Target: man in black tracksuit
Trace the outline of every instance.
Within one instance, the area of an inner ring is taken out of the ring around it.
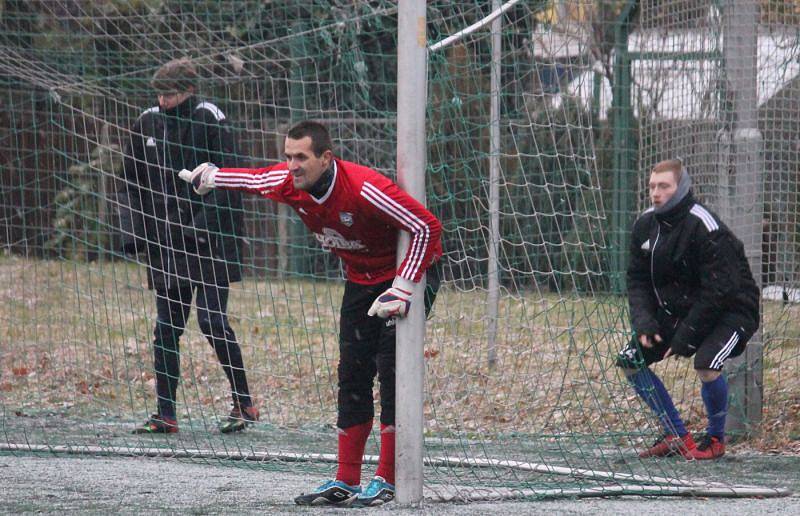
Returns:
[[[746,258],[743,245],[716,215],[694,199],[691,189],[691,179],[679,160],[667,160],[656,165],[650,177],[649,187],[652,206],[636,220],[633,227],[627,276],[630,312],[634,338],[619,354],[618,362],[636,391],[659,417],[667,433],[640,456],[649,457],[679,454],[692,459],[714,459],[724,455],[724,431],[728,402],[727,382],[721,371],[726,360],[740,355],[759,325],[759,292]],[[707,433],[698,444],[687,431],[667,391],[649,366],[672,355],[694,357],[694,367],[702,383],[701,392],[708,415]]]
[[[193,95],[197,76],[194,65],[186,58],[165,63],[155,74],[152,84],[158,94],[159,106],[145,110],[135,122],[125,146],[124,172],[118,183],[117,193],[124,252],[129,255],[142,254],[148,262],[148,286],[156,291],[157,319],[154,332],[154,362],[159,411],[133,433],[173,433],[178,431],[175,403],[180,371],[179,339],[183,332],[195,294],[200,329],[213,347],[227,377],[233,393],[233,411],[220,428],[223,432],[239,431],[259,417],[250,397],[240,349],[227,317],[229,285],[241,279],[238,235],[242,226],[242,202],[240,193],[220,190],[202,199],[177,177],[180,169],[191,169],[204,162],[231,163],[234,150],[233,137],[224,114],[213,103],[200,101]]]

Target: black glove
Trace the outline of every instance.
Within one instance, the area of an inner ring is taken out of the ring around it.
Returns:
[[[697,345],[694,344],[698,341],[695,329],[684,322],[677,324],[676,330],[670,341],[670,349],[672,350],[672,354],[681,356],[688,357],[695,353],[697,349]]]
[[[684,339],[676,340],[674,338],[670,345],[670,349],[672,350],[672,354],[687,357],[691,356],[697,351],[697,347],[691,344]]]

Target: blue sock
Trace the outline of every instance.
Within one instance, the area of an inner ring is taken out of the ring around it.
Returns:
[[[660,379],[649,368],[645,368],[638,371],[634,374],[628,377],[638,395],[642,398],[658,417],[668,433],[682,437],[688,433],[682,420],[669,394]]]
[[[728,385],[724,376],[720,375],[715,381],[702,383],[701,392],[708,416],[708,422],[707,431],[708,435],[717,437],[722,441],[724,437],[726,420],[728,405]]]

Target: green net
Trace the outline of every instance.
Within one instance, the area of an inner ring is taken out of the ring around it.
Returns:
[[[725,2],[554,2],[527,0],[509,3],[494,23],[488,18],[501,2],[428,2],[428,42],[433,44],[476,24],[445,47],[429,51],[426,118],[428,207],[444,224],[443,284],[428,323],[425,350],[425,484],[430,500],[627,494],[746,493],[730,487],[750,481],[716,464],[640,460],[635,452],[660,434],[659,425],[615,367],[615,357],[630,337],[622,280],[628,228],[646,199],[644,172],[662,158],[681,156],[697,176],[697,193],[746,237],[753,269],[777,294],[764,303],[763,333],[755,339],[754,353],[732,368],[745,386],[732,395],[732,408],[752,435],[766,428],[784,444],[797,441],[797,421],[783,417],[785,406],[797,407],[796,192],[797,12],[767,4],[746,16],[726,17]],[[210,461],[251,460],[309,472],[309,483],[331,476],[335,467],[338,319],[343,283],[340,262],[324,251],[291,210],[256,197],[246,197],[240,210],[243,280],[232,286],[228,311],[261,419],[242,434],[221,435],[216,427],[230,412],[230,385],[198,325],[195,307],[180,343],[179,433],[168,437],[130,435],[156,409],[152,343],[156,307],[141,254],[136,260],[120,252],[118,184],[135,120],[157,101],[149,79],[164,61],[189,56],[199,71],[198,95],[220,109],[235,135],[237,165],[250,168],[280,161],[287,127],[308,117],[323,122],[334,135],[336,155],[395,176],[398,4],[384,1],[66,1],[30,2],[5,0],[2,4],[0,147],[3,233],[0,371],[1,445],[4,449],[176,456]],[[732,53],[751,47],[723,48],[724,30],[756,31],[756,108],[730,91]],[[692,430],[701,431],[706,421],[696,376],[684,360],[658,369]],[[742,127],[760,130],[762,144],[737,140]],[[762,180],[735,165],[755,156]],[[763,365],[763,417],[745,409],[759,399]],[[378,441],[372,433],[366,462],[375,463]],[[754,126],[737,126],[749,104]],[[752,193],[764,183],[764,203]]]

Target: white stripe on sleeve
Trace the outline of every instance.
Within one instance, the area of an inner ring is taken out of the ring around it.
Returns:
[[[705,226],[708,231],[711,232],[719,229],[719,226],[711,213],[699,204],[695,204],[691,209],[690,212],[694,215],[701,219]]]
[[[205,109],[211,112],[217,121],[221,121],[225,119],[225,115],[216,105],[212,103],[207,101],[203,101],[196,106],[195,110]]]
[[[214,183],[220,186],[252,189],[256,190],[275,187],[283,183],[289,173],[288,170],[272,170],[268,172],[259,174],[247,174],[228,171],[224,172],[218,172]]]
[[[364,182],[360,194],[372,204],[399,222],[410,232],[414,234],[405,267],[399,272],[402,277],[412,280],[420,268],[430,240],[430,228],[426,223],[412,212],[387,195],[372,184]]]

